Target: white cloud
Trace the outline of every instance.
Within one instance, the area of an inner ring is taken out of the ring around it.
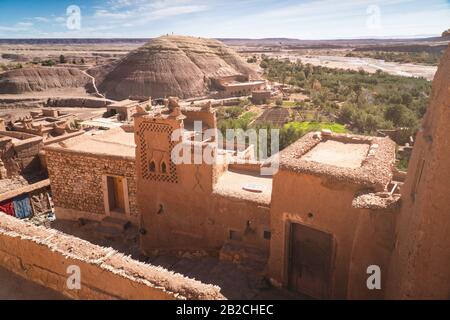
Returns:
[[[19,22],[12,26],[1,26],[0,24],[0,31],[6,32],[17,33],[17,32],[30,31],[33,26],[33,23],[29,22]]]
[[[50,21],[50,19],[45,17],[34,17],[33,20],[40,22],[45,22],[45,23]]]
[[[207,5],[189,0],[160,0],[156,1],[128,0],[110,0],[110,8],[97,8],[93,17],[93,23],[116,23],[117,21],[121,21],[123,27],[129,27],[142,25],[146,23],[146,22],[158,20],[170,17],[178,16],[205,11],[209,9]]]

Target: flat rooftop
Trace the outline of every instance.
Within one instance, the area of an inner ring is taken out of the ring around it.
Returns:
[[[252,172],[237,170],[228,170],[220,176],[214,188],[214,194],[223,196],[236,198],[244,200],[248,200],[264,204],[270,204],[272,189],[272,177],[267,177],[258,175]]]
[[[338,134],[326,132],[315,132],[306,135],[291,145],[287,148],[280,152],[279,161],[281,171],[282,170],[311,175],[325,177],[338,181],[354,184],[379,191],[383,191],[392,180],[392,172],[395,162],[395,144],[390,138],[385,138],[347,134]]]
[[[107,129],[118,128],[122,126],[124,122],[118,121],[115,117],[114,119],[108,118],[96,118],[94,119],[86,120],[82,122],[81,123],[81,127],[86,128],[103,128]]]
[[[118,101],[113,103],[108,106],[109,108],[120,107],[126,107],[134,105],[139,104],[139,101],[128,99],[124,99],[126,100]]]
[[[234,87],[243,86],[247,86],[263,84],[266,82],[263,80],[254,80],[256,81],[240,82],[236,81],[230,82],[224,82],[223,85],[227,87]]]
[[[46,147],[47,150],[65,151],[76,152],[87,154],[113,156],[131,158],[135,159],[135,150],[134,133],[130,130],[126,130],[123,128],[116,128],[108,130],[100,130],[92,132],[88,132],[80,136],[57,143],[52,144]]]
[[[317,145],[310,151],[303,156],[303,160],[310,161],[346,168],[356,168],[361,167],[363,160],[367,157],[370,145],[366,143],[346,143],[338,141],[328,140],[329,141],[322,142]]]

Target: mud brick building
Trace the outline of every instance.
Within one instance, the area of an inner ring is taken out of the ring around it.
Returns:
[[[72,219],[84,218],[98,221],[108,217],[122,218],[138,224],[138,213],[136,199],[134,135],[131,126],[104,131],[99,131],[81,136],[56,144],[51,145],[46,147],[46,155],[49,174],[51,178],[54,197],[55,209],[59,219]]]

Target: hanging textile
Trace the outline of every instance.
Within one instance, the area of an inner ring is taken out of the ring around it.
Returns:
[[[0,205],[0,212],[3,212],[7,214],[8,215],[15,217],[15,213],[14,206],[13,202],[10,200],[6,200],[8,201],[1,202]]]
[[[14,208],[16,215],[16,217],[22,219],[28,218],[33,215],[32,214],[32,210],[30,202],[28,195],[21,195],[23,196],[19,196],[14,199]]]

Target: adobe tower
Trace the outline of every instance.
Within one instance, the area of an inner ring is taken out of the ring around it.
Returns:
[[[416,142],[408,170],[408,175],[402,193],[402,208],[398,218],[396,232],[397,236],[396,247],[392,256],[388,284],[388,293],[387,298],[396,299],[450,299],[450,243],[449,239],[450,229],[450,130],[450,48],[448,48],[442,59],[433,83],[433,87],[429,107],[419,132],[416,138]]]

